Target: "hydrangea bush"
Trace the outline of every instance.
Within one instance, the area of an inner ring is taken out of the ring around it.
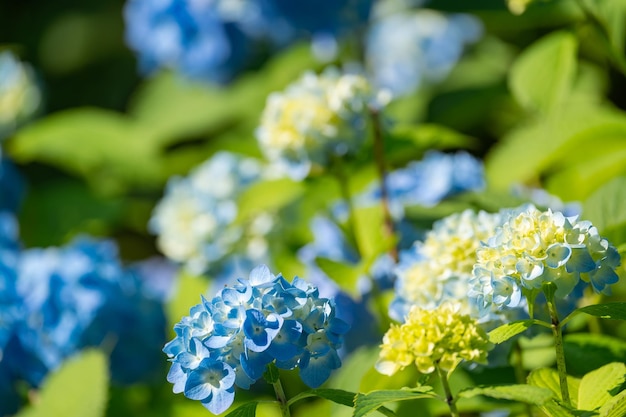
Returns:
[[[113,4],[97,1],[73,10],[64,2],[29,8],[17,1],[0,8],[0,131],[0,417],[202,416],[389,416],[625,416],[626,371],[624,255],[626,251],[625,100],[619,93],[626,85],[623,44],[626,9],[620,2],[516,1],[474,4],[401,0],[130,0]]]

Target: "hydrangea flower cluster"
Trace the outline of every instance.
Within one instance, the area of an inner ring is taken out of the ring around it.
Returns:
[[[165,290],[155,290],[151,284],[152,275],[145,276],[145,265],[139,264],[125,268],[118,258],[116,246],[111,242],[79,238],[64,247],[20,250],[17,224],[12,214],[0,213],[0,372],[0,398],[9,400],[0,402],[0,415],[11,414],[17,410],[19,397],[15,392],[17,382],[26,381],[31,387],[38,387],[49,372],[56,369],[65,359],[88,346],[107,346],[110,350],[110,362],[112,377],[116,383],[134,383],[158,374],[161,353],[158,348],[165,340],[165,317],[163,305],[167,294]]]
[[[482,162],[466,152],[461,151],[451,154],[435,151],[428,151],[421,160],[410,163],[404,168],[390,172],[385,179],[388,193],[391,213],[395,219],[401,219],[404,215],[404,207],[413,205],[434,206],[446,197],[467,191],[475,191],[483,189],[485,185],[484,170]],[[364,205],[379,201],[381,195],[379,183],[373,183],[365,192],[356,199],[359,203]]]
[[[150,230],[158,236],[157,243],[160,249],[169,259],[184,264],[189,271],[195,274],[203,274],[213,263],[217,263],[226,255],[232,252],[236,245],[245,242],[246,246],[243,251],[250,259],[261,261],[265,259],[267,248],[267,242],[264,236],[272,227],[273,221],[271,217],[260,216],[245,227],[233,225],[238,213],[237,199],[245,189],[261,176],[261,166],[255,159],[243,157],[233,153],[222,151],[214,155],[201,165],[192,170],[188,177],[174,177],[168,182],[164,197],[156,206],[149,224]],[[245,234],[250,235],[245,239],[241,240]]]
[[[438,82],[445,78],[460,58],[466,45],[477,41],[482,34],[482,26],[479,20],[469,15],[461,14],[446,15],[438,12],[427,10],[396,13],[382,17],[375,22],[368,31],[366,39],[366,59],[368,68],[377,87],[388,89],[395,97],[412,93],[424,83]]]
[[[233,403],[235,386],[246,389],[261,377],[269,363],[274,362],[280,369],[292,369],[297,367],[304,382],[311,387],[319,387],[329,376],[331,371],[342,365],[337,351],[349,326],[335,316],[333,301],[319,297],[317,288],[296,277],[291,284],[280,275],[274,276],[266,266],[262,265],[252,270],[248,279],[239,279],[236,284],[224,288],[210,301],[203,298],[201,303],[191,308],[189,316],[184,317],[174,328],[177,336],[162,349],[168,356],[172,363],[167,380],[174,384],[173,391],[199,401],[209,410],[215,414],[223,413]]]
[[[21,205],[25,194],[26,188],[25,180],[13,162],[8,158],[2,156],[0,151],[0,211],[7,211],[12,213],[16,213]]]
[[[575,217],[565,217],[561,212],[541,211],[531,205],[511,211],[493,236],[477,250],[477,262],[473,269],[470,295],[483,314],[496,310],[513,308],[519,305],[524,295],[533,290],[540,290],[544,283],[552,282],[556,287],[556,298],[563,298],[570,294],[581,280],[590,284],[597,293],[611,294],[609,285],[618,282],[618,276],[614,270],[620,265],[620,257],[615,247],[599,235],[597,229],[588,221],[580,221]]]
[[[447,300],[457,300],[463,313],[470,313],[471,308],[466,299],[475,259],[475,251],[480,246],[480,242],[485,241],[494,234],[501,221],[501,215],[467,209],[460,213],[453,214],[436,222],[427,234],[423,242],[416,242],[411,250],[400,252],[400,262],[396,269],[395,297],[390,306],[390,317],[402,323],[413,305],[425,309],[434,309]]]
[[[162,298],[155,294],[149,296],[145,290],[150,284],[133,269],[125,269],[117,256],[117,247],[111,242],[105,241],[99,242],[81,238],[64,247],[26,250],[19,254],[14,272],[16,278],[15,285],[19,299],[19,314],[12,330],[4,359],[16,377],[27,381],[33,386],[38,386],[49,371],[56,369],[65,359],[86,346],[99,346],[105,339],[116,338],[111,359],[113,378],[119,382],[135,382],[155,372],[154,364],[158,362],[158,350],[153,347],[165,339],[165,321]],[[134,365],[129,367],[126,363],[127,358]],[[137,332],[137,326],[141,326],[142,332]]]
[[[416,306],[411,309],[403,325],[392,325],[384,337],[378,362],[375,368],[382,374],[391,375],[414,363],[419,371],[424,374],[429,374],[435,371],[437,367],[444,371],[452,371],[462,360],[480,363],[486,363],[487,353],[491,346],[487,335],[477,322],[468,315],[461,313],[462,306],[454,302],[444,303],[432,310],[420,308]]]
[[[302,37],[328,39],[333,43],[344,33],[358,26],[368,18],[372,0],[302,0],[297,3],[281,0],[206,0],[198,1],[176,0],[131,0],[125,5],[126,37],[127,44],[138,54],[140,69],[146,74],[158,68],[173,69],[189,77],[202,79],[214,82],[228,82],[243,70],[262,62],[267,54]]]
[[[9,51],[0,52],[0,140],[11,134],[17,125],[32,116],[39,107],[41,99],[41,93],[35,81],[35,76],[30,66],[22,62]]]
[[[276,92],[269,95],[256,135],[261,149],[267,158],[278,171],[286,174],[296,180],[302,179],[309,175],[313,167],[324,167],[333,156],[342,156],[355,151],[366,137],[369,124],[369,107],[381,105],[366,77],[356,74],[342,73],[335,68],[328,68],[320,75],[310,72],[304,73],[300,79],[290,85],[282,92]]]

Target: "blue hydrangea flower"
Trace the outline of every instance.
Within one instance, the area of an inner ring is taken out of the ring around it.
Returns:
[[[24,179],[14,164],[8,158],[0,156],[0,210],[5,210],[10,212],[17,213],[20,206],[24,198],[26,185]]]
[[[331,371],[342,365],[336,351],[342,344],[343,336],[348,330],[348,324],[336,317],[334,304],[331,300],[319,297],[317,288],[296,277],[291,284],[280,275],[274,276],[267,267],[263,265],[252,270],[248,279],[240,279],[233,285],[222,288],[211,301],[203,298],[201,303],[191,308],[189,314],[173,327],[177,336],[162,348],[172,363],[167,380],[172,383],[174,392],[182,392],[189,398],[198,400],[213,413],[221,413],[231,405],[234,397],[233,385],[246,389],[261,377],[267,365],[272,361],[281,369],[292,369],[298,367],[303,381],[311,387],[317,387],[327,379]]]
[[[138,54],[140,70],[146,74],[160,68],[173,69],[187,76],[218,82],[227,82],[237,73],[254,61],[254,45],[262,43],[266,32],[266,23],[257,5],[251,1],[226,1],[146,0],[132,0],[127,2],[124,11],[126,26],[126,43]]]
[[[401,219],[404,214],[404,207],[413,205],[434,206],[442,200],[447,197],[464,192],[481,190],[485,187],[484,168],[481,161],[464,151],[449,154],[437,151],[428,151],[421,161],[412,162],[405,167],[391,172],[386,176],[386,182],[392,216],[396,219]],[[373,183],[364,194],[357,197],[357,203],[367,205],[378,202],[380,198],[380,187],[379,183]]]
[[[32,117],[39,107],[41,99],[41,94],[35,80],[34,72],[30,66],[22,62],[9,51],[0,51],[0,140],[4,139],[13,132],[18,125]]]
[[[110,361],[113,381],[133,383],[158,372],[158,347],[165,339],[165,320],[162,297],[149,298],[147,288],[149,284],[145,277],[140,277],[137,268],[125,269],[118,258],[116,245],[107,241],[97,242],[81,237],[65,247],[42,249],[29,249],[19,253],[12,271],[16,276],[15,286],[18,297],[19,315],[14,323],[4,355],[0,362],[5,362],[14,378],[26,380],[31,386],[37,387],[49,371],[56,369],[66,358],[87,346],[99,346],[113,343]]]
[[[447,76],[460,58],[466,45],[477,41],[482,34],[482,25],[479,20],[469,15],[461,14],[446,15],[438,12],[426,10],[390,14],[377,20],[370,27],[366,36],[366,59],[368,68],[377,87],[387,89],[396,97],[412,93],[423,84],[441,81]]]
[[[240,72],[262,61],[271,52],[300,38],[332,36],[338,37],[353,30],[367,19],[372,0],[360,0],[356,3],[350,0],[301,1],[296,5],[289,1],[277,0],[206,0],[202,1],[170,0],[131,0],[125,5],[124,15],[126,23],[126,40],[131,49],[137,52],[141,71],[151,72],[158,68],[173,69],[187,76],[217,82],[228,82]]]
[[[18,238],[18,229],[17,222],[14,216],[7,212],[0,212],[0,364],[2,361],[4,350],[12,333],[16,321],[20,315],[20,299],[18,294],[16,285],[17,277],[15,271],[18,260],[19,247]]]
[[[182,264],[192,273],[201,274],[212,268],[212,272],[219,270],[219,265],[229,253],[237,252],[258,262],[265,260],[267,253],[267,241],[265,237],[274,224],[270,215],[259,215],[246,225],[234,225],[238,212],[237,199],[245,189],[261,176],[261,166],[255,159],[242,157],[236,154],[223,151],[215,154],[201,165],[192,170],[188,177],[173,177],[168,183],[163,199],[156,206],[149,224],[150,230],[158,236],[157,243],[160,249],[169,259]]]
[[[561,212],[540,211],[531,204],[517,209],[510,210],[494,235],[477,249],[477,260],[473,270],[470,295],[480,310],[486,315],[494,310],[506,310],[515,304],[520,294],[524,295],[530,291],[541,290],[544,283],[551,282],[556,286],[556,299],[563,299],[572,294],[581,281],[588,283],[598,293],[610,294],[610,285],[618,282],[618,276],[615,270],[620,264],[620,257],[615,247],[599,235],[598,231],[589,221],[580,221],[575,217],[565,217]]]

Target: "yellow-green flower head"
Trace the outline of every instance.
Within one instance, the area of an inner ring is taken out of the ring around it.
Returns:
[[[473,266],[476,261],[476,251],[481,241],[485,241],[494,234],[501,221],[501,215],[497,213],[477,212],[468,209],[460,213],[453,214],[436,222],[432,230],[428,232],[423,242],[417,242],[411,250],[401,253],[400,263],[396,271],[397,278],[395,290],[396,295],[390,307],[390,316],[401,322],[413,305],[431,310],[446,300],[457,300],[461,303],[463,312],[469,312],[470,308],[467,298],[467,294]]]
[[[0,140],[5,135],[11,133],[17,124],[30,117],[36,111],[40,104],[41,94],[39,89],[35,82],[34,74],[30,66],[21,62],[10,52],[0,52]]]
[[[272,93],[268,98],[256,135],[263,153],[279,172],[290,176],[295,179],[301,179],[307,176],[314,165],[325,166],[332,155],[342,156],[358,148],[366,136],[369,123],[369,107],[377,105],[375,94],[368,80],[363,75],[343,73],[335,68],[329,68],[319,75],[312,72],[305,72],[299,80],[287,87],[285,91]]]
[[[609,285],[617,282],[618,277],[614,270],[620,263],[620,258],[616,249],[605,239],[599,236],[597,229],[587,221],[578,221],[576,217],[565,217],[561,212],[541,211],[531,205],[516,210],[512,210],[494,236],[477,250],[477,262],[473,269],[472,288],[470,296],[475,298],[479,308],[485,311],[491,309],[493,305],[498,309],[516,306],[520,301],[523,290],[541,289],[544,283],[551,282],[557,287],[556,296],[562,298],[570,294],[580,280],[591,283],[596,292],[610,293]]]
[[[487,352],[491,347],[486,333],[472,317],[461,312],[462,306],[457,302],[445,302],[436,308],[429,310],[414,306],[409,313],[404,324],[398,325],[393,324],[384,336],[380,354],[376,367],[379,372],[390,376],[414,362],[419,372],[426,374],[434,372],[437,366],[444,371],[452,371],[462,360],[486,364]]]

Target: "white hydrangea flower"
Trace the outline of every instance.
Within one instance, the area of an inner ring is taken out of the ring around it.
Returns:
[[[270,162],[278,167],[280,172],[296,179],[304,179],[314,166],[325,166],[333,155],[340,156],[353,152],[360,146],[367,134],[370,106],[377,106],[379,102],[368,80],[363,75],[343,73],[334,68],[329,68],[320,75],[310,72],[304,73],[299,80],[290,85],[282,92],[272,93],[268,98],[256,135],[262,151]]]

